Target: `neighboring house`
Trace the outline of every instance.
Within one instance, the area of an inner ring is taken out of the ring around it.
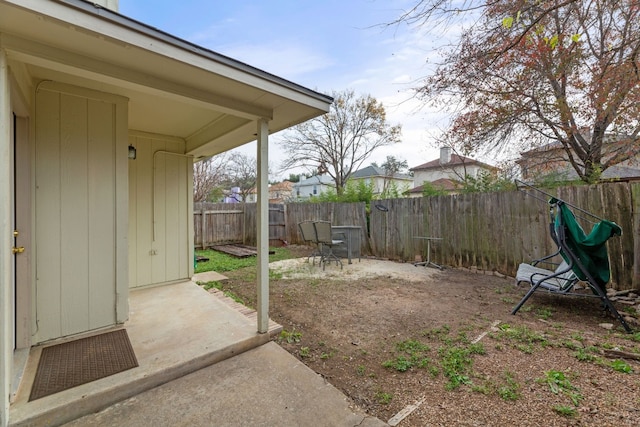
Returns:
[[[280,204],[284,203],[293,199],[293,183],[286,180],[279,183],[274,184],[270,185],[268,189],[269,195],[268,199],[270,204]],[[253,203],[257,201],[257,189],[253,188],[247,196],[246,203]]]
[[[353,172],[348,179],[346,183],[362,181],[367,185],[373,184],[373,194],[378,195],[383,194],[385,191],[395,187],[400,193],[408,189],[413,187],[413,177],[407,174],[396,173],[389,176],[383,168],[371,165]]]
[[[577,172],[569,162],[567,153],[560,142],[555,141],[537,148],[521,153],[521,158],[515,161],[520,167],[522,178],[527,181],[535,180],[546,177],[552,177],[559,180],[575,180],[579,179]],[[602,173],[601,179],[615,180],[640,178],[640,158],[637,156],[608,168]],[[611,144],[611,140],[605,139],[603,146],[604,150]],[[587,134],[584,138],[591,138]]]
[[[273,184],[269,186],[269,203],[276,204],[281,204],[292,200],[293,196],[293,186],[294,184],[290,181],[285,180],[279,183]]]
[[[328,112],[332,98],[170,35],[104,7],[110,5],[117,9],[117,0],[0,0],[0,183],[0,242],[0,427],[7,426],[10,394],[22,368],[15,353],[29,353],[30,346],[121,324],[129,317],[128,295],[131,289],[189,280],[193,273],[193,162],[257,140],[258,153],[268,152],[268,135]],[[258,276],[258,332],[268,331],[268,275]],[[258,225],[268,222],[266,158],[264,154],[258,184]],[[258,242],[268,241],[268,226],[259,226]],[[258,265],[268,265],[268,253],[258,252]]]
[[[432,189],[437,190],[443,191],[450,194],[456,194],[459,190],[461,186],[461,182],[443,178],[434,181],[429,183]],[[422,197],[424,193],[425,185],[424,180],[422,185],[415,187],[404,193],[410,197]]]
[[[240,193],[240,187],[232,187],[226,194],[226,195],[223,200],[223,203],[239,203],[243,202],[242,197]],[[255,193],[257,200],[257,190]]]
[[[477,178],[483,171],[493,174],[497,173],[498,168],[488,164],[463,156],[452,154],[450,147],[442,147],[440,150],[440,157],[438,158],[410,169],[414,174],[414,187],[406,193],[412,197],[421,197],[424,183],[429,183],[435,188],[442,189],[451,193],[455,193],[461,182],[467,177]]]
[[[316,196],[335,188],[334,180],[328,175],[316,175],[309,178],[302,180],[297,183],[293,184],[293,197],[298,200],[303,199],[307,199],[311,197]]]

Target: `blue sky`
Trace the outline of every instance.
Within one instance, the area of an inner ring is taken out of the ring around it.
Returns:
[[[384,104],[390,124],[401,124],[403,128],[402,143],[376,150],[369,160],[381,164],[389,154],[406,161],[412,167],[436,158],[439,150],[433,146],[433,136],[446,125],[446,118],[412,98],[412,90],[419,79],[429,73],[429,61],[437,60],[434,52],[437,45],[433,38],[405,25],[386,27],[380,24],[389,23],[414,4],[417,0],[274,0],[268,1],[230,0],[226,1],[194,0],[169,1],[165,0],[119,0],[120,13],[166,32],[307,87],[325,93],[352,89],[358,94],[370,94]],[[270,139],[270,163],[276,170],[283,155],[277,144],[278,134]],[[255,144],[249,144],[240,150],[255,157]],[[287,172],[276,177],[288,177]]]

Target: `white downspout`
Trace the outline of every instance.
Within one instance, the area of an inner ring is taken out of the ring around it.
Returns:
[[[12,249],[14,240],[12,230],[12,184],[12,152],[11,127],[12,113],[10,103],[10,95],[9,78],[7,58],[4,49],[0,48],[0,199],[4,202],[0,204],[0,357],[0,427],[8,426],[9,416],[9,403],[11,368],[13,355],[12,331],[13,323],[11,317],[13,300],[12,299]]]
[[[257,164],[258,168],[257,185],[257,262],[257,323],[258,333],[264,333],[268,332],[269,315],[269,276],[268,271],[269,257],[269,220],[268,187],[268,123],[266,119],[259,119],[257,122]]]

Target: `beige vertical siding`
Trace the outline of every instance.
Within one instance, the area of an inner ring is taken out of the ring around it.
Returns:
[[[118,270],[126,271],[126,266],[117,265],[116,249],[127,238],[117,234],[118,223],[128,219],[118,213],[115,201],[126,188],[116,177],[117,163],[125,160],[116,158],[118,144],[125,145],[127,140],[118,140],[119,128],[126,128],[126,101],[121,98],[56,83],[43,83],[36,94],[35,155],[36,264],[36,298],[37,342],[116,324],[118,318],[116,302],[119,287]]]
[[[129,160],[129,286],[133,288],[170,282],[188,278],[193,265],[192,252],[192,212],[191,208],[192,200],[189,183],[192,159],[183,155],[185,147],[184,141],[176,138],[131,131],[129,137],[129,143],[137,148],[137,160]]]

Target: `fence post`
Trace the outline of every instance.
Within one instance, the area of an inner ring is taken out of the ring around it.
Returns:
[[[630,185],[631,189],[632,221],[633,230],[631,230],[633,241],[634,256],[632,286],[634,290],[640,288],[640,213],[640,184],[632,183]]]
[[[201,224],[202,222],[201,229],[201,238],[202,250],[206,250],[207,249],[206,245],[206,241],[205,237],[206,233],[206,209],[204,205],[203,204],[201,211]]]

